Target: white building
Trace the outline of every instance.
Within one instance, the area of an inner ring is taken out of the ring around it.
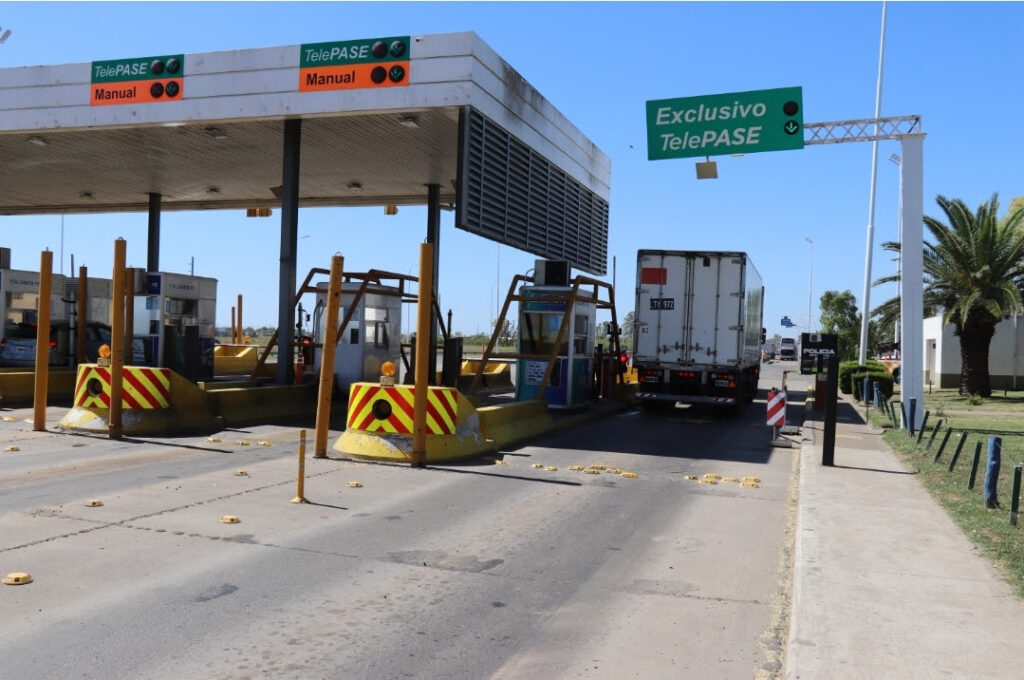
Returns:
[[[941,315],[924,319],[923,329],[924,345],[924,383],[939,388],[956,388],[960,386],[961,366],[960,340],[954,333],[954,327],[950,324],[943,325]],[[991,342],[989,353],[989,371],[993,391],[1007,389],[1011,390],[1024,389],[1024,318],[1020,315],[1013,315],[998,324]]]

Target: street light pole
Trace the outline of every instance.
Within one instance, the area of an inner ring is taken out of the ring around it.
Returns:
[[[810,245],[810,258],[809,273],[808,296],[808,332],[813,332],[812,316],[813,262],[813,240],[806,236],[805,239]]]

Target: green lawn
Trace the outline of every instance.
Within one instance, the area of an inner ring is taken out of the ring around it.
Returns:
[[[905,431],[893,429],[892,421],[874,408],[869,418],[874,425],[886,428],[884,439],[903,460],[909,469],[918,471],[924,485],[968,536],[1005,576],[1020,598],[1024,597],[1024,517],[1017,526],[1009,524],[1014,466],[1024,460],[1024,392],[1001,394],[979,401],[965,399],[952,390],[936,390],[923,396],[928,417],[920,443]],[[1003,509],[988,510],[984,507],[983,490],[989,437],[1001,437],[1001,467],[998,483],[998,500]],[[973,490],[967,489],[976,447],[981,442],[980,457]],[[948,468],[963,437],[963,446],[952,472]],[[949,427],[952,431],[937,463],[936,458]]]

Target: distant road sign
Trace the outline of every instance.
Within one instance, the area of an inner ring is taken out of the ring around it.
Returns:
[[[761,152],[803,148],[802,87],[790,87],[765,90],[647,101],[648,159],[653,160]]]

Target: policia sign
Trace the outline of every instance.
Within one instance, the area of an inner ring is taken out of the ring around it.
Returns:
[[[776,89],[672,99],[646,101],[648,160],[750,153],[803,148],[802,87]]]
[[[838,353],[838,335],[834,334],[812,333],[802,333],[800,351],[800,374],[812,374],[817,372],[818,360],[820,357],[826,367],[830,357]]]

